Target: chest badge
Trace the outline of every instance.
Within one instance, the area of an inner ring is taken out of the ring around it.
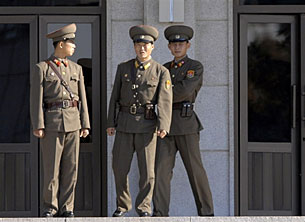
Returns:
[[[195,73],[195,71],[193,70],[188,70],[187,72],[187,76],[186,74],[187,78],[193,78]]]

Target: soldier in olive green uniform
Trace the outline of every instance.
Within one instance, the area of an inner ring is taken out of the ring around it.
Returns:
[[[202,85],[203,77],[203,67],[200,62],[189,58],[186,53],[190,45],[189,41],[193,35],[193,29],[187,26],[177,25],[168,27],[165,31],[165,36],[169,43],[168,47],[174,56],[174,60],[163,65],[170,70],[173,87],[173,108],[172,121],[169,135],[162,140],[158,140],[156,159],[155,174],[156,178],[153,198],[154,208],[153,216],[168,216],[170,199],[170,183],[172,176],[177,151],[179,151],[186,169],[193,193],[197,208],[198,215],[203,216],[211,216],[214,214],[212,197],[207,176],[201,160],[201,155],[199,145],[199,131],[203,129],[199,119],[193,109],[196,97]]]
[[[172,87],[168,70],[151,58],[151,53],[154,47],[153,43],[158,38],[158,31],[153,27],[145,25],[131,27],[129,33],[134,42],[134,47],[137,57],[128,61],[118,65],[116,76],[110,101],[107,126],[107,131],[108,135],[114,135],[116,130],[116,135],[113,150],[113,168],[116,186],[117,199],[117,208],[113,215],[115,217],[121,217],[132,208],[132,202],[129,190],[128,175],[134,151],[137,153],[138,164],[140,176],[139,187],[139,192],[135,203],[137,213],[141,216],[150,216],[151,212],[151,202],[154,184],[154,167],[157,136],[164,137],[169,132],[172,109]],[[159,114],[157,116],[155,112],[155,105]]]
[[[76,24],[71,24],[47,35],[47,38],[53,39],[53,44],[55,48],[54,54],[48,59],[37,64],[34,71],[31,75],[30,108],[31,118],[33,129],[33,134],[40,139],[40,145],[42,153],[43,171],[43,211],[43,217],[51,217],[55,215],[66,217],[73,217],[74,199],[75,188],[77,179],[79,152],[79,145],[80,137],[86,137],[89,133],[90,127],[83,75],[81,66],[67,59],[66,56],[72,56],[75,49],[75,45],[74,41],[76,28]]]

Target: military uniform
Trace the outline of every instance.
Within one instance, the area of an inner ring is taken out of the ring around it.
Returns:
[[[60,74],[65,82],[67,82],[74,97],[73,102],[70,93],[63,85],[61,81],[49,64],[45,60],[37,64],[34,71],[31,75],[30,108],[31,118],[33,129],[44,129],[45,133],[44,137],[40,139],[40,145],[42,153],[43,171],[43,207],[45,212],[49,212],[53,215],[73,211],[74,203],[74,195],[77,178],[79,151],[80,129],[90,128],[87,104],[85,90],[83,75],[81,66],[68,59],[61,60],[52,55],[48,60],[52,65]],[[51,38],[54,36],[53,40],[59,41],[72,36],[76,30],[76,26],[72,24],[50,34]]]
[[[172,177],[176,154],[179,151],[186,169],[193,193],[199,216],[214,215],[212,197],[207,176],[201,160],[201,156],[199,144],[199,131],[203,129],[202,125],[199,119],[193,109],[195,100],[202,85],[203,77],[203,66],[199,61],[193,60],[186,56],[179,61],[172,61],[163,65],[170,70],[173,87],[173,110],[171,126],[169,135],[163,139],[158,141],[156,159],[155,174],[156,178],[153,198],[154,208],[154,216],[168,216],[170,199],[170,182]],[[165,37],[170,41],[187,41],[193,37],[193,31],[190,27],[182,26],[171,26],[165,30]]]
[[[134,152],[137,152],[138,166],[140,175],[139,188],[139,192],[135,201],[136,210],[140,216],[144,212],[151,213],[151,201],[154,184],[154,169],[155,155],[157,136],[156,130],[165,130],[168,132],[170,128],[172,96],[172,88],[169,73],[167,69],[152,59],[141,63],[136,59],[132,59],[118,65],[116,76],[110,101],[107,126],[116,129],[116,135],[113,150],[113,168],[116,186],[117,199],[117,208],[119,212],[128,212],[132,207],[132,202],[129,190],[128,175]],[[148,26],[136,26],[131,28],[130,36],[134,40],[151,38],[150,25],[147,30],[141,29]],[[152,118],[147,118],[148,106],[154,111],[148,115]],[[158,115],[155,114],[153,106],[157,106]]]

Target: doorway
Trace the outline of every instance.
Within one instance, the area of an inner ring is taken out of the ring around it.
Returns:
[[[300,215],[304,200],[300,198],[305,183],[301,183],[302,159],[303,138],[301,134],[304,127],[301,116],[304,112],[304,99],[301,88],[304,92],[303,75],[299,65],[304,59],[300,47],[304,40],[300,38],[300,34],[304,28],[302,24],[304,17],[291,15],[240,15],[239,32],[239,79],[240,83],[239,92],[240,110],[239,115],[240,125],[239,145],[240,143],[239,155],[240,165],[239,169],[240,181],[240,215]]]
[[[101,168],[102,164],[100,152],[101,142],[101,110],[100,103],[101,99],[100,70],[101,66],[100,31],[99,16],[59,16],[41,15],[39,16],[1,16],[0,25],[1,38],[0,45],[1,50],[0,63],[2,68],[0,86],[0,97],[2,101],[0,108],[1,133],[0,142],[0,217],[11,216],[39,216],[39,212],[41,200],[42,178],[40,155],[38,140],[32,134],[29,113],[29,76],[37,62],[48,58],[53,50],[52,43],[44,37],[47,33],[70,23],[76,23],[77,27],[76,39],[77,49],[75,55],[70,59],[81,65],[83,68],[91,127],[90,136],[81,141],[78,181],[76,189],[75,206],[75,216],[101,216]]]

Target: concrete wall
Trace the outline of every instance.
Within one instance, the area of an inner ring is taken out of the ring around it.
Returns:
[[[185,24],[194,27],[195,35],[191,42],[192,46],[187,55],[202,62],[205,68],[204,77],[204,84],[196,102],[196,110],[205,128],[201,133],[201,154],[209,179],[214,199],[215,215],[234,215],[234,176],[233,117],[233,36],[233,20],[233,0],[185,0]],[[107,6],[107,90],[108,102],[110,97],[117,65],[121,62],[135,57],[132,41],[129,37],[128,31],[131,26],[139,24],[147,24],[156,27],[160,33],[160,37],[155,44],[155,49],[152,55],[154,59],[162,64],[173,58],[167,48],[167,43],[163,34],[164,29],[171,24],[159,22],[159,0],[107,0]],[[183,164],[178,153],[172,184],[170,216],[186,216],[197,215],[194,200]],[[115,195],[115,188],[112,169],[112,149],[114,138],[110,137],[108,141],[108,214],[111,215],[116,208]],[[131,193],[134,201],[138,190],[138,173],[136,156],[135,155],[129,176]],[[135,216],[136,212],[132,210],[128,215]]]

